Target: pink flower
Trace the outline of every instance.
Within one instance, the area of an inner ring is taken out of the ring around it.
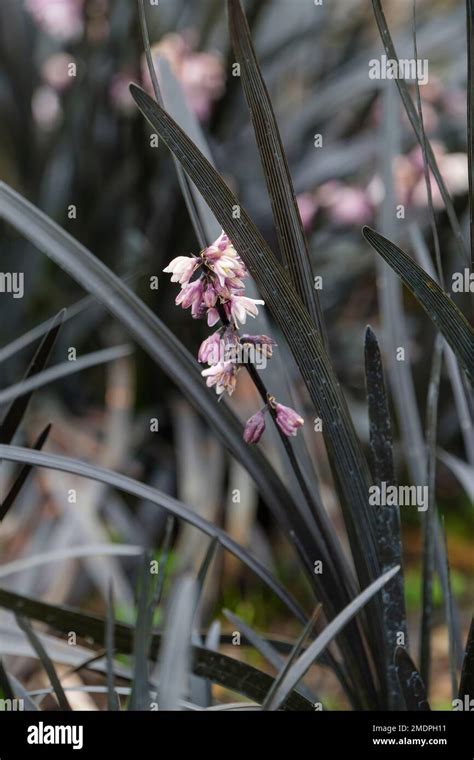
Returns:
[[[264,305],[264,300],[253,299],[243,296],[232,295],[229,304],[230,313],[232,318],[236,324],[240,323],[245,325],[247,314],[253,317],[258,315],[257,305]]]
[[[208,283],[204,289],[203,298],[204,303],[207,308],[212,308],[215,306],[217,299],[217,294],[216,290],[212,284]]]
[[[69,75],[69,68],[70,64],[76,65],[74,58],[69,54],[62,52],[49,56],[43,64],[41,68],[42,77],[46,84],[47,84],[59,93],[66,91],[75,81],[74,77]]]
[[[304,424],[304,419],[294,410],[281,404],[277,403],[275,408],[276,412],[276,422],[283,434],[287,436],[296,436],[297,430],[300,427]]]
[[[236,332],[240,322],[244,324],[248,315],[255,317],[258,313],[257,306],[265,301],[245,297],[243,279],[247,276],[247,270],[226,233],[223,230],[219,237],[196,257],[179,256],[173,259],[163,271],[172,274],[171,281],[181,283],[181,290],[174,301],[184,309],[191,307],[192,318],[201,318],[207,315],[207,322],[210,328],[222,320],[223,326],[212,335],[202,342],[198,352],[198,362],[212,365],[202,373],[209,388],[215,385],[218,396],[226,391],[231,395],[236,387],[236,377],[241,365],[247,362],[246,353],[253,345],[257,359],[270,357],[275,342],[267,336],[246,336],[243,344]],[[203,267],[200,276],[192,281],[191,278],[199,267]]]
[[[180,292],[175,300],[176,305],[181,305],[182,308],[188,308],[192,306],[198,309],[201,306],[203,297],[203,282],[201,278],[190,283],[183,285]]]
[[[398,197],[403,204],[421,207],[428,205],[428,198],[424,170],[422,149],[418,146],[407,155],[397,156],[394,161],[394,177]],[[445,146],[440,142],[433,140],[431,146],[441,174],[449,192],[453,195],[463,194],[468,188],[467,156],[462,153],[447,153]],[[435,179],[430,170],[431,192],[433,204],[436,209],[441,209],[445,206]]]
[[[61,122],[63,116],[63,112],[57,92],[47,85],[43,85],[36,89],[33,95],[31,104],[33,117],[38,126],[46,132],[50,132],[56,129]]]
[[[228,290],[244,287],[242,279],[248,275],[246,268],[226,234],[223,232],[212,245],[207,247],[202,253],[202,257],[207,267],[215,274],[218,279],[220,286]]]
[[[251,444],[259,441],[265,429],[265,424],[264,413],[260,410],[250,418],[247,420],[243,435],[245,442]]]
[[[206,383],[208,387],[216,386],[216,392],[219,396],[225,391],[231,396],[235,389],[236,385],[236,377],[239,367],[231,361],[224,361],[212,366],[207,369],[202,371],[202,376],[207,378]]]
[[[207,311],[207,323],[209,327],[213,327],[220,319],[219,311],[215,308],[212,308]]]
[[[166,273],[172,273],[171,282],[178,282],[181,284],[188,283],[195,270],[200,264],[200,259],[197,257],[191,257],[179,256],[174,258],[163,271]]]
[[[128,116],[135,112],[136,108],[135,102],[130,92],[130,81],[134,79],[134,72],[120,71],[112,75],[108,93],[112,106],[121,114]]]
[[[318,199],[322,207],[326,208],[332,220],[338,224],[345,225],[357,225],[366,223],[370,221],[373,215],[373,208],[367,193],[364,189],[357,187],[352,187],[336,180],[327,182],[319,188]]]
[[[224,352],[224,342],[221,338],[221,330],[218,330],[202,342],[198,354],[198,361],[201,363],[207,363],[211,365],[217,364],[222,360]]]

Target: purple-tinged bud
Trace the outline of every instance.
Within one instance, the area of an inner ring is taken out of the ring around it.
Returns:
[[[260,439],[265,429],[265,424],[264,413],[260,410],[247,420],[243,435],[244,441],[249,444],[257,443]]]
[[[277,345],[275,341],[268,336],[264,335],[248,335],[246,334],[241,336],[241,343],[248,343],[254,346],[258,350],[262,353],[262,355],[268,358],[271,358],[273,351],[273,347]]]
[[[281,404],[277,403],[275,407],[276,415],[276,422],[283,434],[287,436],[296,436],[297,430],[300,427],[304,424],[304,419],[294,410]]]

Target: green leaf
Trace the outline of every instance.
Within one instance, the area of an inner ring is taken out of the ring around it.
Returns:
[[[366,225],[363,229],[363,235],[369,243],[384,259],[398,275],[421,305],[437,328],[441,332],[461,363],[471,384],[474,384],[474,367],[472,359],[474,352],[474,331],[460,310],[441,288],[412,258],[390,241]]]

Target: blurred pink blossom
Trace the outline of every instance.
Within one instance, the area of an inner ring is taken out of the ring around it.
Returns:
[[[315,195],[309,192],[305,192],[298,195],[296,199],[301,218],[302,224],[305,231],[309,231],[311,228],[318,209],[318,203]]]
[[[394,163],[394,172],[395,184],[399,201],[404,204],[422,207],[427,205],[427,194],[423,163],[423,156],[421,146],[416,146],[409,154],[396,157]],[[437,141],[431,141],[431,146],[438,164],[439,170],[449,192],[454,195],[460,195],[468,190],[468,175],[467,156],[462,153],[448,153],[444,145]],[[436,182],[430,171],[431,189],[433,204],[436,209],[442,209],[444,204]]]
[[[359,187],[346,185],[341,182],[336,180],[332,180],[327,182],[320,187],[317,195],[320,206],[326,210],[330,217],[336,224],[345,225],[359,225],[367,223],[371,220],[373,213],[373,205],[369,195],[365,189]]]
[[[173,73],[181,84],[190,109],[194,112],[200,121],[207,121],[211,115],[213,103],[222,96],[225,88],[225,79],[223,63],[221,58],[217,53],[201,52],[195,51],[189,39],[190,35],[171,33],[164,36],[161,41],[152,47],[153,58],[161,56],[167,60]],[[142,80],[145,88],[152,93],[152,84],[144,56],[142,62]]]
[[[70,87],[75,80],[74,77],[69,75],[69,65],[75,63],[74,58],[69,54],[62,52],[51,55],[46,59],[41,68],[42,79],[51,87],[59,93],[63,92]]]
[[[47,85],[42,85],[34,92],[32,100],[32,113],[35,121],[39,128],[47,132],[51,132],[60,124],[63,114],[59,98],[57,93],[54,89]]]
[[[136,113],[136,107],[135,102],[130,92],[129,86],[134,77],[130,74],[122,71],[123,72],[117,72],[112,78],[109,89],[109,96],[112,104],[118,112],[126,116]]]
[[[25,0],[25,6],[35,21],[42,30],[56,38],[65,41],[75,40],[82,34],[83,28],[83,12],[84,0]]]

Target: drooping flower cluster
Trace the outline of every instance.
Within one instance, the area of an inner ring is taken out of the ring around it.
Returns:
[[[184,308],[190,308],[192,317],[198,319],[206,317],[209,328],[221,321],[222,325],[200,345],[197,361],[210,365],[202,373],[209,388],[214,386],[219,397],[226,391],[231,396],[236,387],[237,375],[243,365],[250,362],[257,367],[265,367],[267,358],[271,358],[275,342],[266,335],[238,335],[238,328],[246,322],[247,316],[255,317],[258,313],[257,305],[263,305],[265,301],[245,296],[245,283],[248,273],[244,264],[227,235],[223,231],[217,240],[201,252],[199,256],[179,256],[173,259],[163,271],[171,275],[171,281],[179,284],[181,288],[174,302]],[[271,407],[278,427],[285,436],[294,436],[304,421],[295,411],[276,402],[273,398],[267,405],[248,420],[243,437],[249,444],[258,442],[265,428],[264,411]]]

